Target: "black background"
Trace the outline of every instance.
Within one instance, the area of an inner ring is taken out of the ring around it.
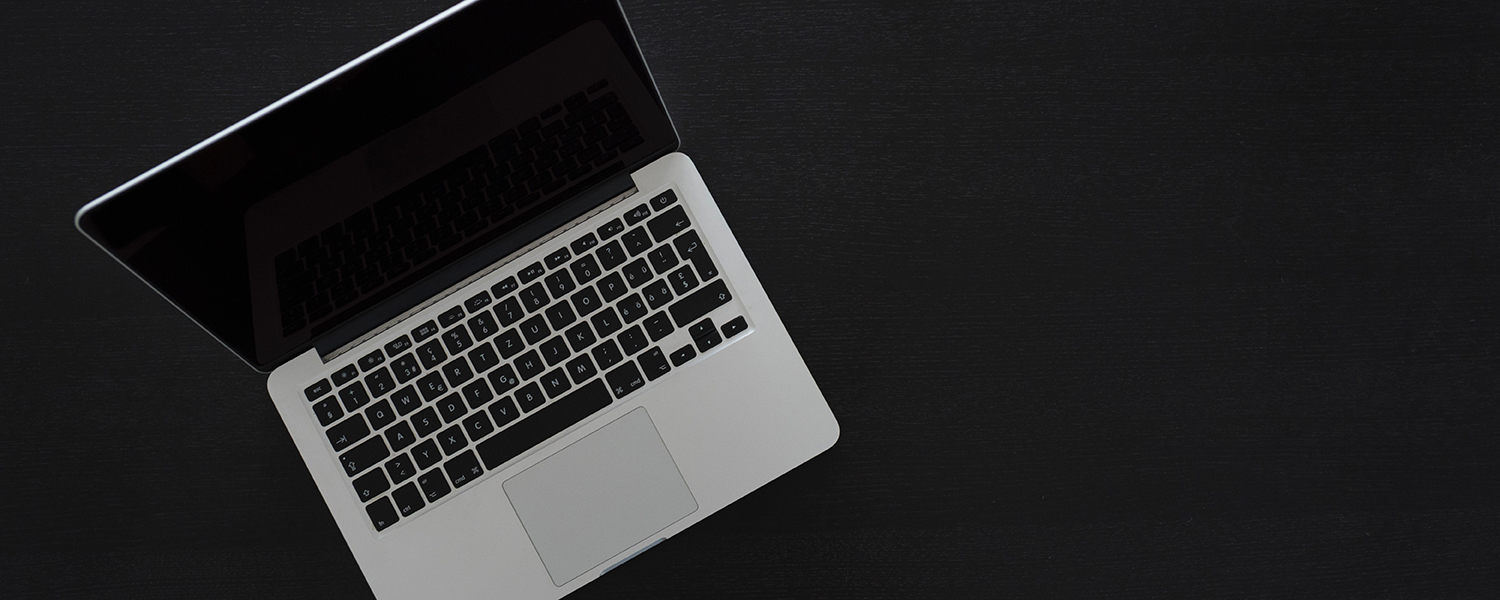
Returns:
[[[591,584],[572,597],[1482,597],[1500,590],[1500,409],[1500,205],[1500,6],[1492,2],[1419,3],[1307,2],[625,2],[625,8],[683,138],[844,428],[834,449]],[[263,389],[263,380],[73,230],[72,213],[85,202],[446,7],[442,0],[91,2],[10,5],[0,21],[0,348],[0,597],[343,598],[369,593]]]

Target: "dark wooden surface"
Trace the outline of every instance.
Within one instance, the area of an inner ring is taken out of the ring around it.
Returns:
[[[576,598],[755,597],[1492,597],[1500,587],[1500,267],[1500,10],[1494,2],[1419,3],[1309,2],[628,2],[626,8],[681,134],[844,427],[836,448],[587,587]],[[370,594],[254,373],[73,231],[71,214],[86,201],[447,6],[446,0],[87,2],[8,5],[0,22],[0,275],[0,598],[343,598]]]

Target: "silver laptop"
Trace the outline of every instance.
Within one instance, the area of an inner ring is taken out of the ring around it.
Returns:
[[[483,1],[461,3],[88,204],[76,216],[79,229],[259,372],[269,372],[269,394],[376,596],[383,598],[558,598],[831,447],[839,427],[695,167],[678,149],[679,140],[619,5],[613,0]]]

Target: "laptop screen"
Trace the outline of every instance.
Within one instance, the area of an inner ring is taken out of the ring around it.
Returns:
[[[467,5],[398,42],[241,123],[85,207],[77,217],[82,230],[256,368],[266,371],[313,346],[355,318],[392,318],[409,307],[412,286],[441,277],[455,279],[463,258],[485,249],[520,247],[538,236],[536,220],[588,193],[677,148],[678,140],[619,7],[615,0],[548,0],[528,3],[485,0]]]

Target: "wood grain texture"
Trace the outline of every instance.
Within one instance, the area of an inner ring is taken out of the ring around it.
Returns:
[[[844,428],[836,448],[587,587],[573,597],[1485,597],[1500,589],[1500,407],[1500,77],[1500,10],[1493,3],[1109,2],[629,1],[624,5],[680,132]],[[122,4],[90,1],[10,7],[0,26],[0,272],[6,276],[0,356],[0,598],[348,598],[370,593],[263,391],[263,380],[79,236],[69,220],[81,204],[449,5],[443,1],[155,0]]]

